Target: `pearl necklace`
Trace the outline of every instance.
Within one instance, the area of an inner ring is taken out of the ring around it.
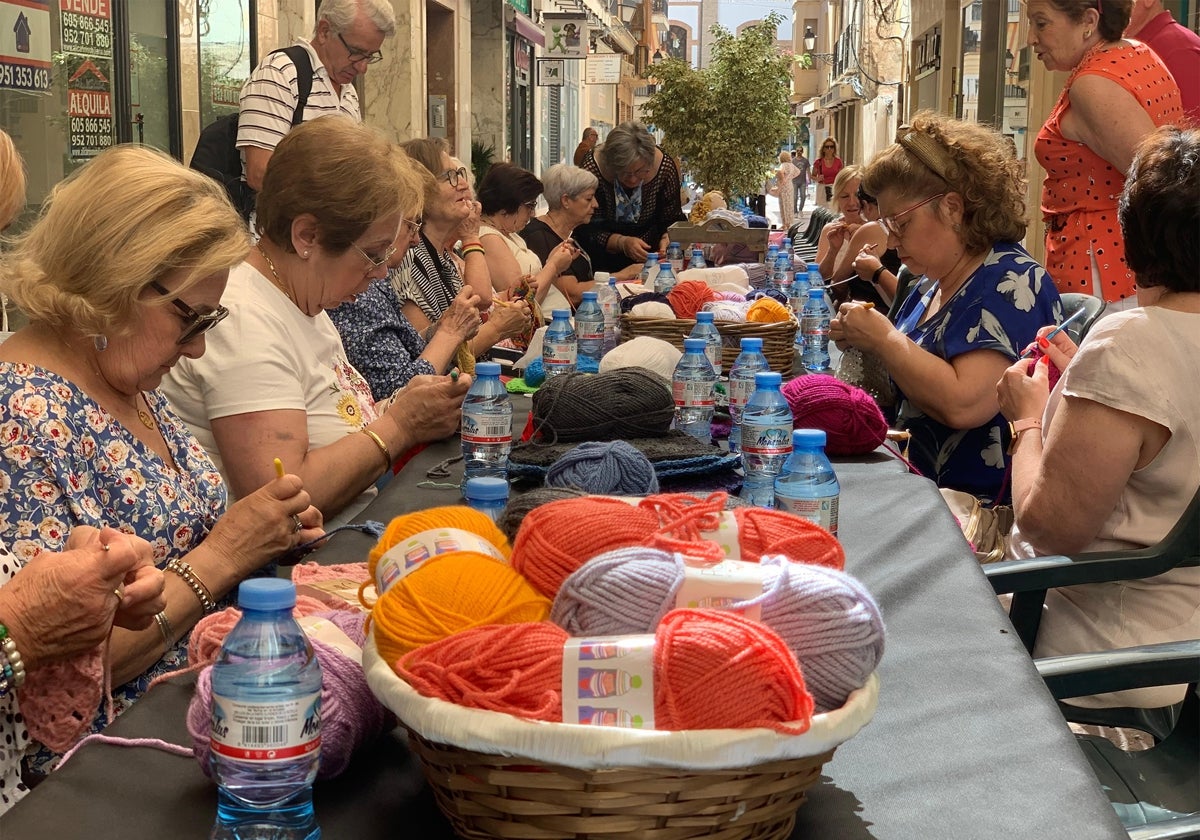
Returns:
[[[261,245],[261,243],[257,243],[255,247],[266,262],[273,279],[273,283],[293,304],[298,306],[296,299],[292,292],[288,289],[281,279],[273,262]]]

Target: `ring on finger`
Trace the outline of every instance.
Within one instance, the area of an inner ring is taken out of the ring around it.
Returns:
[[[124,593],[123,589],[123,585],[119,585],[113,590],[113,594],[117,597],[119,604],[123,599]]]
[[[294,525],[293,532],[297,533],[301,531],[303,527],[301,520],[298,514],[293,514],[291,518],[293,519]]]

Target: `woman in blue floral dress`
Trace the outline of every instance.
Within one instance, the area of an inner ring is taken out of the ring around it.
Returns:
[[[1018,165],[1000,136],[992,129],[924,111],[900,131],[898,142],[878,154],[863,171],[863,190],[878,197],[882,225],[888,230],[888,248],[896,248],[902,261],[921,278],[900,309],[894,326],[882,312],[853,302],[842,304],[829,332],[835,341],[873,352],[881,358],[901,396],[897,424],[911,433],[910,458],[936,484],[993,500],[1004,493],[1009,433],[997,401],[996,385],[1005,370],[1035,338],[1038,328],[1062,321],[1062,303],[1049,275],[1019,244],[1026,227],[1022,186]]]
[[[218,185],[162,154],[137,146],[118,146],[98,156],[57,188],[37,221],[2,264],[3,289],[29,317],[31,323],[0,346],[0,534],[19,566],[46,552],[62,551],[70,531],[77,525],[110,526],[150,542],[156,564],[166,570],[165,608],[144,631],[114,629],[106,653],[102,647],[32,672],[21,694],[22,712],[42,750],[27,763],[44,770],[55,752],[107,721],[100,709],[104,670],[109,668],[117,713],[143,693],[152,677],[187,664],[183,642],[190,627],[248,576],[263,572],[275,558],[320,533],[321,517],[296,476],[286,476],[233,505],[212,462],[157,389],[162,377],[182,356],[199,357],[205,350],[205,336],[227,313],[219,304],[230,266],[237,264],[250,247],[246,231]]]

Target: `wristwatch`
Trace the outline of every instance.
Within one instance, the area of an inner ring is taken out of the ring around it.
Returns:
[[[1010,421],[1008,425],[1010,433],[1010,443],[1008,449],[1008,454],[1013,455],[1021,433],[1035,428],[1039,430],[1043,427],[1041,418],[1027,418],[1014,421]]]

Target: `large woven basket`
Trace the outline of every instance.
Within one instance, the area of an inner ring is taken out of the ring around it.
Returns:
[[[772,370],[785,375],[791,372],[794,358],[794,344],[798,323],[793,316],[787,322],[769,323],[725,321],[714,322],[722,338],[722,368],[727,372],[739,354],[741,339],[747,337],[763,338],[763,352]],[[622,314],[620,318],[621,338],[622,343],[638,336],[648,336],[661,339],[682,350],[684,340],[690,333],[696,322],[692,319],[657,318]]]
[[[485,840],[686,840],[702,838],[725,840],[781,840],[791,834],[797,809],[836,747],[869,723],[875,709],[879,686],[874,676],[837,711],[815,716],[808,732],[799,736],[782,735],[766,729],[659,732],[526,721],[504,714],[466,708],[420,695],[394,673],[369,640],[363,654],[368,684],[379,699],[401,719],[439,805],[460,836]]]

